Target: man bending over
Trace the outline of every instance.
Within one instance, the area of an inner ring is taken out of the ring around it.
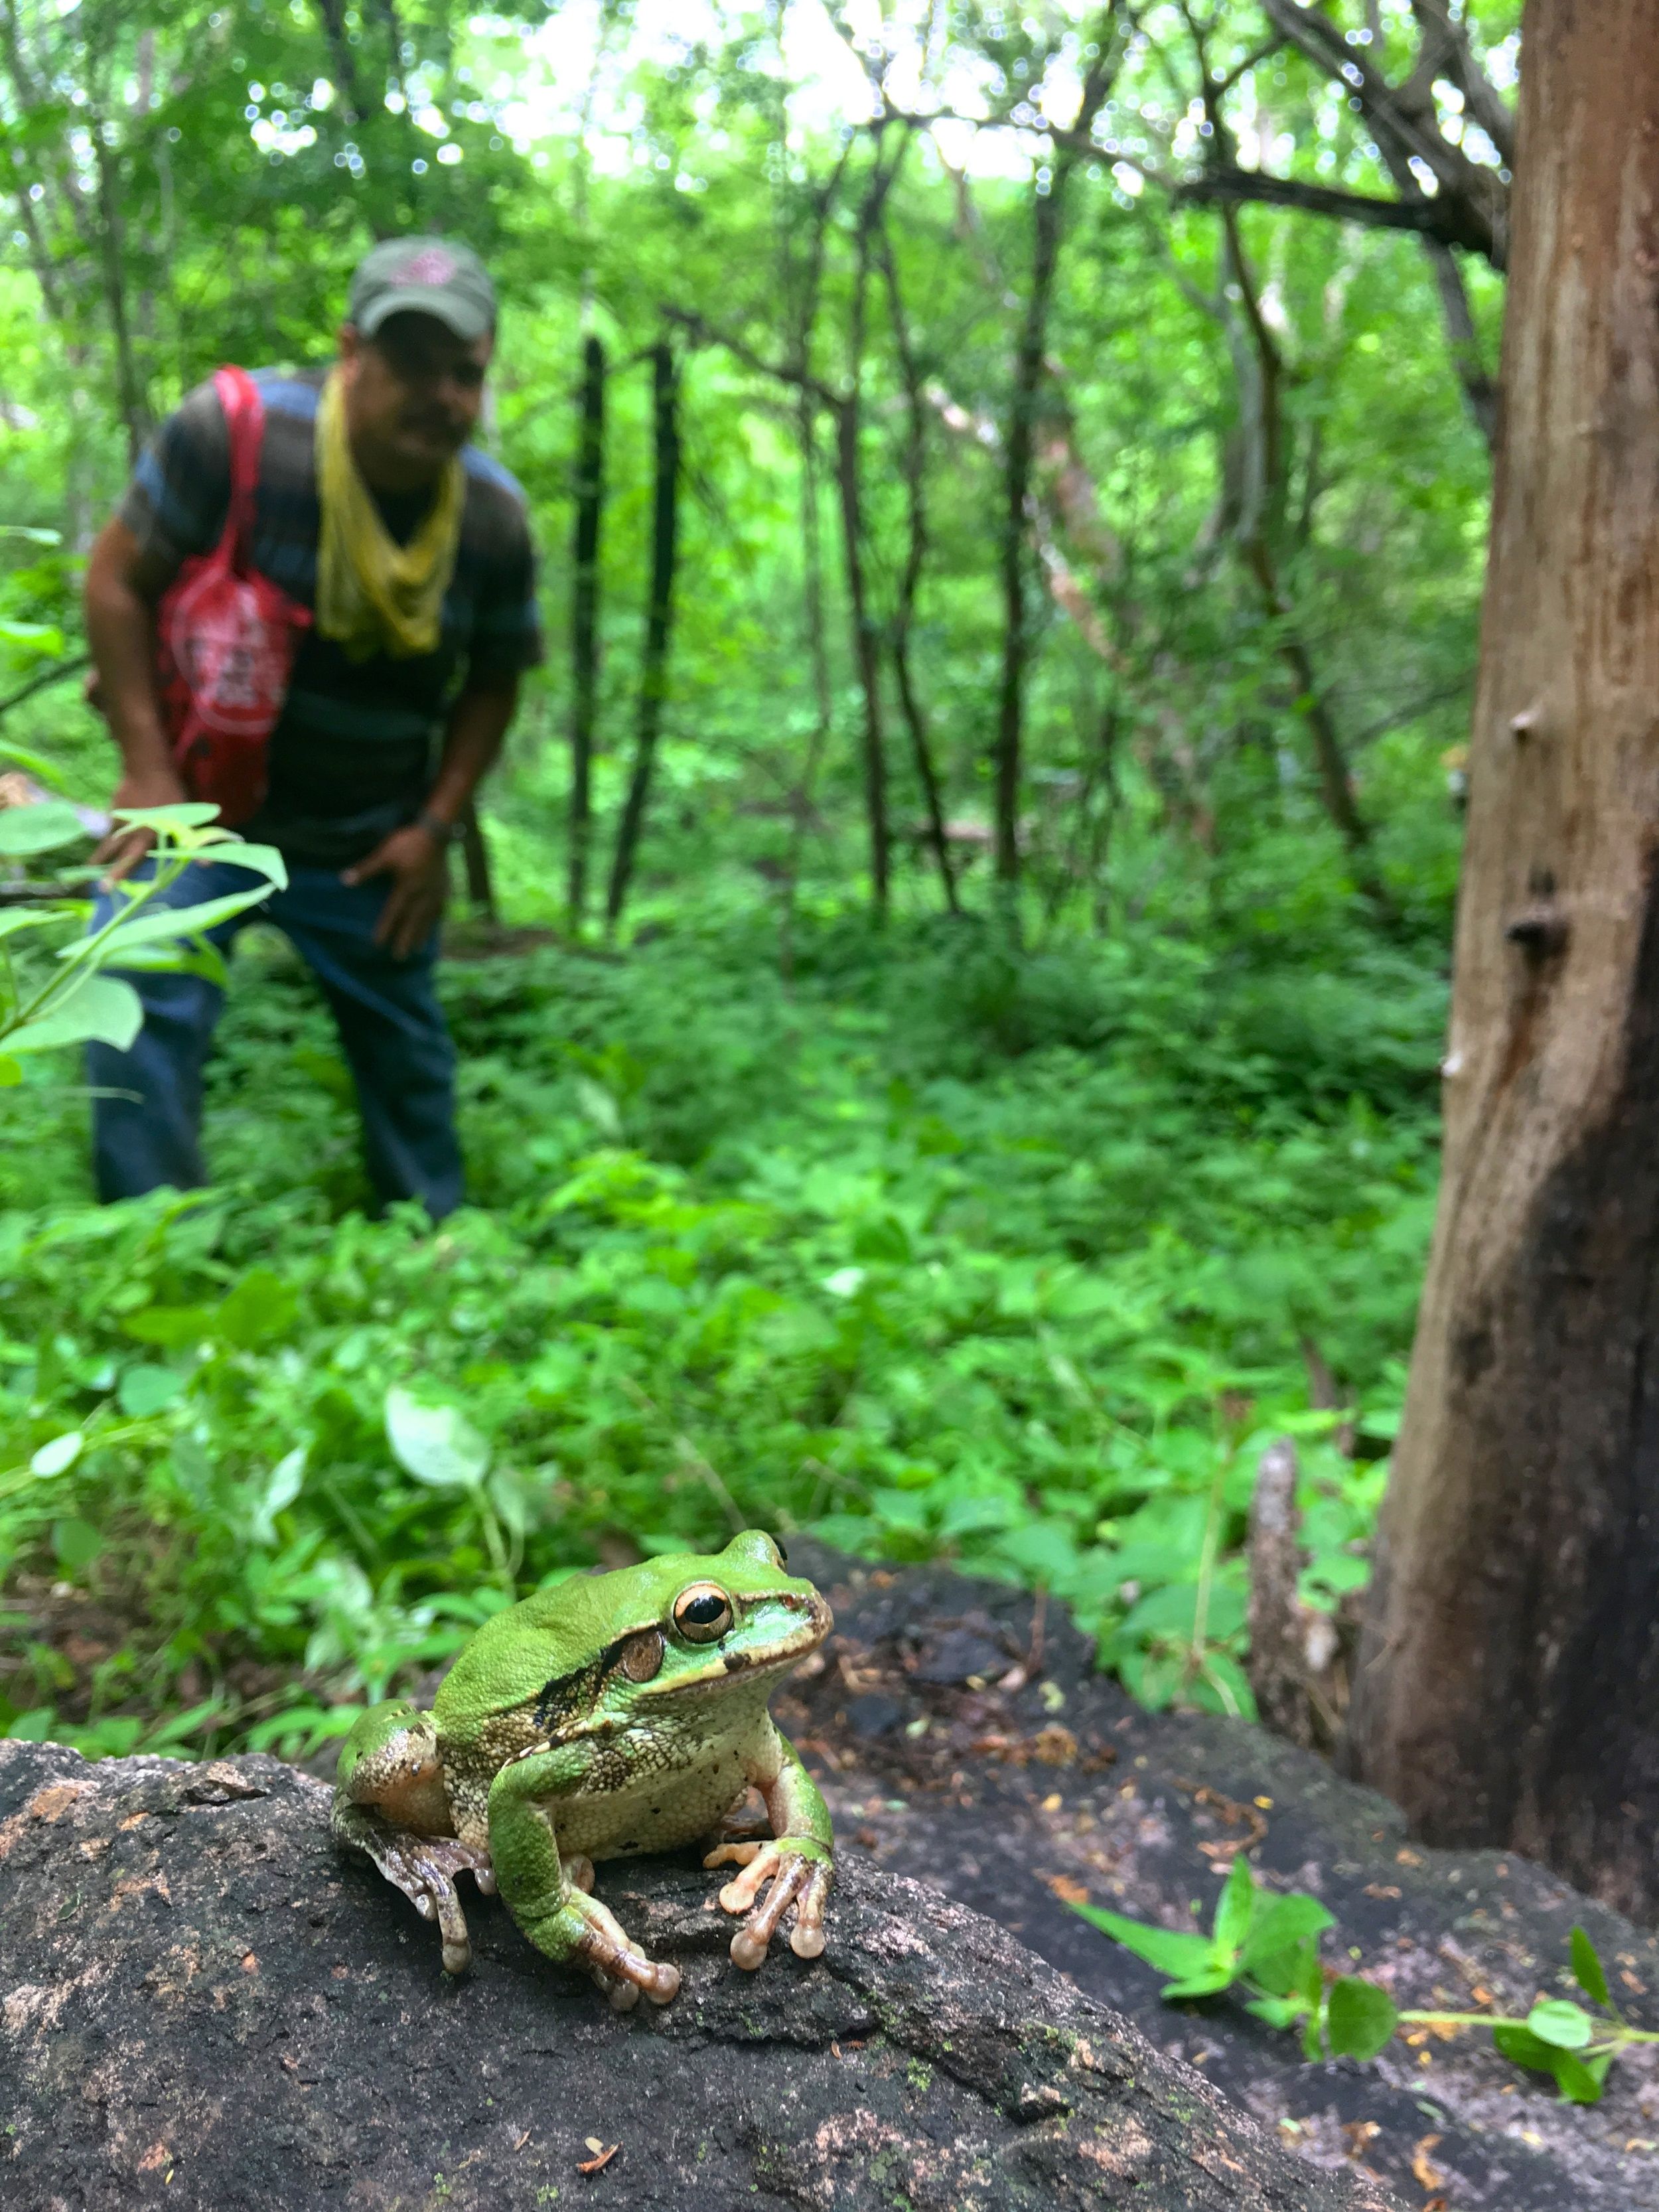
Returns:
[[[254,918],[282,927],[327,995],[357,1087],[369,1176],[382,1200],[417,1197],[436,1219],[460,1203],[464,1178],[454,1123],[453,1052],[434,982],[448,841],[511,723],[521,672],[541,657],[524,495],[510,475],[468,442],[478,418],[496,329],[495,291],[476,256],[452,241],[413,238],[375,246],[354,275],[337,359],[327,373],[255,372],[265,416],[251,546],[251,563],[314,617],[301,632],[289,690],[269,746],[267,796],[243,833],[283,851],[289,886],[212,933],[219,944]],[[165,730],[155,672],[155,608],[186,557],[210,551],[223,532],[229,496],[228,431],[212,383],[195,389],[161,428],[91,556],[86,585],[87,623],[100,700],[123,758],[116,807],[155,807],[186,798]],[[128,977],[143,998],[145,1023],[131,1051],[91,1047],[96,1181],[105,1200],[205,1181],[199,1142],[203,1072],[223,1000],[217,984],[191,974],[141,971]],[[217,863],[190,867],[169,896],[192,903],[246,884],[246,873]],[[104,850],[114,877],[143,866],[148,835],[118,831]]]

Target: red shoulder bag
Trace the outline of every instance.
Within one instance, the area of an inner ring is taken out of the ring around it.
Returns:
[[[252,378],[240,368],[223,367],[214,380],[229,434],[229,498],[223,532],[210,553],[186,560],[160,603],[157,618],[157,687],[176,764],[191,797],[218,805],[222,823],[233,827],[254,813],[266,793],[269,742],[284,704],[300,629],[310,624],[312,614],[252,568],[251,556],[255,498],[264,431],[264,406]]]

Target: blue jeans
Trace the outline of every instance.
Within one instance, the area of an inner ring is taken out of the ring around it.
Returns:
[[[404,960],[372,941],[387,890],[380,881],[349,888],[327,869],[293,866],[289,885],[208,933],[222,950],[248,923],[264,919],[281,928],[315,975],[331,1006],[357,1089],[369,1178],[383,1200],[419,1198],[434,1219],[452,1212],[463,1200],[463,1171],[454,1123],[454,1053],[434,985],[437,935]],[[93,1112],[95,1175],[100,1198],[107,1202],[166,1186],[191,1189],[207,1181],[200,1148],[203,1074],[224,999],[221,987],[199,975],[168,971],[128,971],[145,1009],[143,1025],[130,1051],[95,1043],[88,1048],[88,1077],[95,1089],[137,1095],[94,1097]],[[228,863],[192,864],[162,897],[171,906],[193,904],[248,887],[250,874]],[[100,898],[94,927],[107,920],[115,901]]]

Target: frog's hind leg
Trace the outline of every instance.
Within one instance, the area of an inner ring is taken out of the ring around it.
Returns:
[[[567,1747],[522,1758],[499,1771],[492,1783],[488,1809],[491,1855],[504,1899],[525,1936],[550,1959],[585,1969],[619,2009],[628,2009],[643,1995],[659,2005],[668,2003],[681,1985],[678,1967],[647,1959],[605,1905],[587,1893],[593,1878],[592,1862],[577,1853],[562,1859],[554,1828],[558,1798],[581,1772],[581,1748]]]

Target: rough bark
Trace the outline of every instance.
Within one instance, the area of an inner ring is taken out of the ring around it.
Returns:
[[[329,1842],[325,1787],[268,1758],[194,1765],[145,1758],[89,1765],[61,1747],[0,1743],[0,1844],[8,1899],[0,1927],[0,2033],[7,2087],[0,2191],[9,2212],[128,2212],[143,2205],[280,2212],[328,2203],[483,2211],[578,2200],[587,2185],[659,2212],[870,2211],[902,2203],[921,2212],[1056,2212],[1130,2201],[1149,2212],[1384,2212],[1381,2191],[1299,2166],[1247,2117],[979,1915],[922,1887],[849,1863],[832,1910],[830,1950],[809,1967],[780,1948],[755,1978],[731,1966],[724,1915],[706,1911],[711,1877],[684,1864],[638,1863],[601,1873],[611,1904],[685,1978],[671,2008],[613,2015],[586,1982],[539,1959],[496,1905],[469,1904],[478,1964],[465,1983],[445,1983],[432,1929],[369,1870],[341,1863]],[[586,2182],[579,2169],[613,2144],[616,2154]]]
[[[1659,46],[1647,16],[1571,0],[1531,0],[1525,25],[1512,284],[1504,340],[1495,507],[1471,758],[1470,816],[1446,1063],[1446,1170],[1351,1724],[1357,1771],[1396,1799],[1431,1841],[1513,1844],[1638,1915],[1659,1911]]]
[[[1249,1680],[1262,1723],[1295,1743],[1310,1747],[1313,1740],[1312,1717],[1305,1683],[1297,1586],[1301,1566],[1300,1522],[1295,1496],[1299,1468],[1293,1443],[1281,1438],[1270,1446],[1260,1462],[1249,1515]]]

